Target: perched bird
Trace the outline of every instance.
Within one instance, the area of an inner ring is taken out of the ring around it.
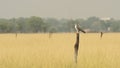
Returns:
[[[79,24],[75,24],[75,28],[77,32],[81,32],[80,31],[84,33],[87,33],[85,31],[81,29]]]
[[[76,33],[76,41],[74,46],[74,50],[75,54],[74,52],[75,63],[77,63],[77,59],[79,46],[79,32],[82,31],[83,33],[87,33],[85,31],[80,28],[78,24],[75,24],[75,28],[77,32]]]

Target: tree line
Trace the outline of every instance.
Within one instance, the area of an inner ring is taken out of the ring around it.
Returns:
[[[30,16],[32,17],[24,18],[25,17],[15,18],[7,19],[1,18],[0,21],[0,33],[17,33],[15,32],[20,33],[46,33],[61,32],[73,32],[75,31],[74,26],[74,24],[80,24],[80,27],[85,30],[89,32],[120,32],[120,20],[116,20],[112,18],[108,20],[103,20],[98,17],[90,17],[86,19],[78,18],[80,19],[63,19],[47,18],[43,18],[35,16]]]

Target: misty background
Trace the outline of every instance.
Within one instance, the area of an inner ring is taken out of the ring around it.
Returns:
[[[45,32],[74,32],[74,25],[75,23],[79,23],[81,27],[82,28],[87,31],[90,32],[120,32],[120,16],[119,14],[120,10],[119,8],[120,4],[120,0],[0,0],[0,32],[3,33],[9,33],[18,32],[22,33]]]

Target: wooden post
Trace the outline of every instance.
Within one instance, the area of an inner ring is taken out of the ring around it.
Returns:
[[[102,39],[103,33],[103,32],[100,32],[100,36]]]
[[[74,46],[74,50],[75,54],[74,52],[75,56],[74,54],[75,63],[77,63],[77,59],[79,46],[79,33],[77,31],[76,36],[76,42]]]

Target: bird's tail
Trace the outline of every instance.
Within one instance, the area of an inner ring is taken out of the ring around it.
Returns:
[[[86,33],[84,30],[80,29],[81,32]]]

